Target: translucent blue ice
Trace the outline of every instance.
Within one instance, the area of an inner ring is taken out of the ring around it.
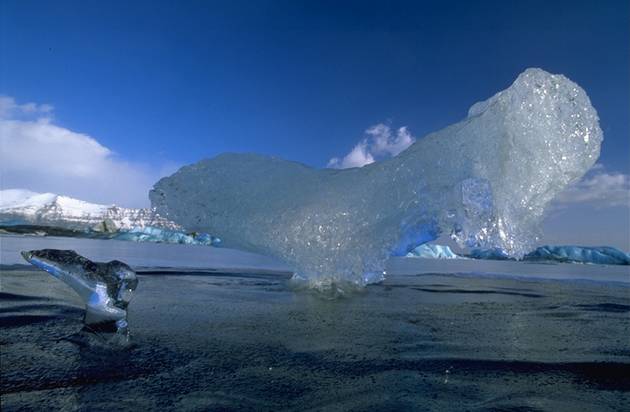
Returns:
[[[220,236],[224,245],[275,256],[291,264],[299,275],[315,286],[347,281],[360,285],[380,278],[386,260],[391,254],[404,255],[420,244],[434,239],[441,233],[450,234],[460,245],[472,248],[501,248],[510,256],[521,257],[534,246],[546,204],[569,184],[580,178],[598,159],[602,137],[597,114],[586,94],[578,85],[561,75],[553,75],[539,69],[528,69],[507,89],[484,101],[474,104],[464,120],[420,139],[397,157],[363,167],[343,170],[315,169],[299,163],[253,154],[225,154],[184,167],[173,175],[159,181],[149,195],[159,214],[183,226],[189,231],[202,231]]]
[[[221,243],[220,239],[205,233],[194,233],[188,234],[176,231],[146,226],[148,227],[138,227],[125,231],[119,231],[111,238],[118,240],[124,240],[140,242],[170,243],[179,244],[189,244],[198,245],[217,246]]]
[[[460,257],[451,250],[449,246],[434,244],[425,243],[415,248],[405,256],[410,257],[415,257],[437,259],[455,259]]]
[[[84,324],[93,329],[117,333],[124,337],[128,336],[127,308],[138,283],[138,279],[134,271],[125,263],[118,261],[113,261],[105,263],[93,262],[71,250],[42,249],[21,252],[24,259],[35,266],[45,271],[70,286],[80,297],[86,306]]]
[[[487,249],[473,249],[468,256],[474,259],[489,260],[508,260],[513,259],[507,252],[500,248],[491,248]]]

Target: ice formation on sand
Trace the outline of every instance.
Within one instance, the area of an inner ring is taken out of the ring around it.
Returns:
[[[293,265],[298,275],[316,286],[346,281],[362,284],[379,278],[387,258],[392,254],[403,256],[418,245],[434,239],[441,233],[448,233],[463,246],[504,249],[511,256],[520,257],[532,248],[546,204],[569,184],[582,176],[598,159],[602,137],[597,114],[585,92],[576,84],[562,75],[552,75],[540,69],[527,69],[507,89],[484,101],[474,104],[464,120],[420,139],[397,157],[363,167],[343,170],[314,169],[295,162],[252,154],[225,154],[184,167],[173,175],[159,181],[150,194],[152,204],[161,215],[183,226],[186,230],[207,232],[220,236],[225,247],[236,247],[278,257]]]
[[[71,250],[42,249],[22,252],[24,259],[62,281],[72,288],[82,299],[86,306],[84,321],[85,325],[94,330],[117,333],[124,336],[128,336],[127,308],[138,282],[135,272],[127,265],[119,261],[113,261],[106,263],[93,262]]]

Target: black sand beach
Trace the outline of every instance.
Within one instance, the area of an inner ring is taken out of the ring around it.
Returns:
[[[327,300],[313,292],[293,290],[287,276],[276,274],[166,273],[144,272],[130,309],[131,346],[113,347],[95,335],[81,332],[82,302],[64,283],[27,266],[3,266],[1,280],[1,374],[2,410],[382,410],[627,410],[630,406],[630,287],[622,283],[505,278],[448,274],[392,275],[383,283],[346,298]]]

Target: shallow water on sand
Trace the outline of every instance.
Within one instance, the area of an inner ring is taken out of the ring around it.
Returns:
[[[621,410],[630,409],[630,288],[627,282],[597,280],[597,274],[608,268],[591,266],[592,280],[530,278],[523,274],[534,269],[525,265],[511,277],[479,272],[474,266],[467,275],[458,267],[448,274],[424,272],[417,276],[410,268],[422,261],[401,261],[383,284],[373,285],[352,296],[329,301],[314,293],[294,290],[285,273],[217,273],[202,271],[143,271],[129,314],[133,344],[126,348],[108,346],[95,337],[91,340],[68,339],[81,330],[82,304],[70,289],[49,275],[26,267],[2,267],[0,298],[2,409],[135,410],[155,409],[178,410]],[[553,265],[551,272],[570,272],[573,265]]]

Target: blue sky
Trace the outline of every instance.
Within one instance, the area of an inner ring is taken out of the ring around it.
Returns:
[[[505,2],[308,2],[198,2],[6,1],[2,1],[1,92],[20,101],[53,104],[57,123],[92,136],[129,160],[152,161],[156,155],[183,164],[226,151],[253,151],[278,155],[316,166],[324,166],[329,158],[349,150],[368,126],[382,122],[408,127],[418,137],[464,118],[469,105],[508,86],[524,68],[535,66],[568,76],[586,89],[599,113],[607,141],[600,160],[611,169],[630,172],[629,92],[630,14],[627,1]]]
[[[527,66],[567,75],[586,90],[599,113],[605,138],[600,162],[608,173],[630,174],[630,56],[630,7],[628,1],[481,1],[347,2],[325,1],[178,1],[0,1],[0,94],[10,97],[18,111],[49,117],[55,126],[89,136],[108,149],[115,164],[144,172],[141,185],[181,165],[228,151],[266,153],[324,168],[331,158],[347,155],[370,127],[382,123],[397,129],[404,126],[417,138],[464,118],[470,105],[507,87]],[[30,111],[19,105],[32,102],[37,105]]]

